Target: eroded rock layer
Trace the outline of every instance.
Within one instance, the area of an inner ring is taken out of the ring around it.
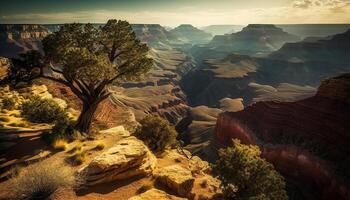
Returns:
[[[324,199],[348,199],[350,186],[337,176],[340,175],[348,181],[350,177],[348,171],[350,164],[348,157],[350,150],[348,145],[350,142],[350,106],[349,102],[350,92],[350,74],[345,74],[323,81],[316,95],[313,97],[291,103],[271,102],[260,102],[256,103],[242,111],[236,112],[227,112],[219,115],[215,132],[218,140],[226,145],[230,144],[232,138],[239,138],[243,143],[250,144],[257,144],[262,148],[264,157],[273,164],[283,174],[321,191],[320,196]]]

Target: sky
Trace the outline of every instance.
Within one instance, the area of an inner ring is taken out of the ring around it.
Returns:
[[[0,23],[23,23],[46,24],[79,22],[84,23],[88,22],[99,23],[103,23],[110,19],[120,19],[127,20],[132,23],[136,23],[159,24],[172,27],[182,24],[192,24],[198,26],[204,26],[216,24],[239,24],[243,25],[251,23],[295,24],[344,23],[350,23],[350,0],[0,0]]]

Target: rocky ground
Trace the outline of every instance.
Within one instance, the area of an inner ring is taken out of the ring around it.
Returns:
[[[1,190],[0,195],[0,199],[12,199],[11,183],[7,178],[7,173],[12,171],[10,169],[16,166],[22,166],[21,169],[25,169],[26,164],[34,163],[43,159],[50,162],[57,161],[61,161],[66,163],[78,173],[83,175],[84,179],[84,188],[74,191],[68,188],[61,188],[52,195],[50,199],[148,199],[152,198],[171,199],[210,199],[219,194],[220,192],[219,186],[220,182],[211,176],[210,168],[207,162],[201,160],[199,157],[193,156],[187,151],[180,151],[175,149],[169,150],[159,155],[155,155],[146,147],[144,143],[133,136],[131,136],[129,131],[122,126],[117,126],[106,130],[102,130],[91,140],[76,140],[68,144],[63,151],[59,151],[53,148],[41,139],[42,129],[28,130],[22,127],[16,127],[20,132],[18,135],[13,129],[9,130],[8,124],[3,122],[3,127],[1,128],[2,140],[13,140],[13,146],[9,146],[1,155],[1,171],[2,177],[0,185]],[[32,86],[30,92],[38,94],[46,98],[53,98],[45,86]],[[72,157],[78,151],[84,154],[84,158],[82,163],[76,163]],[[56,99],[63,106],[68,106],[63,99]],[[105,109],[101,108],[98,112],[96,119],[98,121],[100,113]],[[27,124],[31,128],[37,127],[34,124]],[[145,187],[146,192],[141,194],[141,189]],[[96,147],[103,144],[103,149]],[[128,122],[119,121],[119,123],[124,123],[128,124]],[[38,128],[44,124],[37,124]],[[25,122],[23,118],[18,118]]]

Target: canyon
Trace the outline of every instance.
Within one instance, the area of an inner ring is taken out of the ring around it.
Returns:
[[[94,117],[94,124],[101,129],[110,129],[122,125],[127,131],[132,131],[143,117],[149,114],[160,116],[175,125],[185,149],[204,160],[214,162],[217,158],[217,150],[229,146],[232,139],[238,138],[245,144],[254,144],[261,148],[263,157],[271,163],[286,179],[290,199],[348,199],[350,188],[348,183],[350,176],[347,170],[350,166],[348,145],[350,141],[349,134],[350,74],[349,58],[350,30],[346,31],[347,25],[337,27],[331,30],[325,28],[323,33],[321,26],[286,25],[252,24],[245,27],[241,26],[217,25],[199,28],[186,24],[170,29],[157,24],[131,24],[138,39],[150,47],[149,56],[154,59],[153,69],[141,80],[130,81],[111,86],[112,95],[99,106]],[[0,79],[6,76],[7,68],[11,63],[9,59],[29,50],[41,50],[41,40],[50,33],[58,30],[61,25],[0,25],[0,56],[5,57],[0,59]],[[77,110],[81,109],[81,103],[67,87],[50,81],[43,81],[51,95],[64,99],[69,106]],[[183,168],[173,167],[168,168],[167,162],[174,162],[174,157],[157,160],[162,163],[159,168],[167,172],[166,176],[159,170],[151,176],[161,177],[165,185],[169,184],[178,196],[193,198],[183,194],[174,181],[174,171],[183,172]],[[194,189],[197,194],[200,187],[198,182],[209,175],[203,174],[194,179],[195,184]],[[169,195],[153,189],[147,195]],[[134,138],[124,143],[134,145]],[[189,175],[187,182],[193,182],[193,177]],[[188,162],[181,162],[182,167],[187,166]],[[121,148],[121,142],[115,145]],[[177,157],[184,158],[178,155],[171,155]],[[143,145],[136,144],[137,148]]]

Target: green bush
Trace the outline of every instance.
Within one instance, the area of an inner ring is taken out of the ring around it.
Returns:
[[[219,150],[219,158],[216,162],[213,167],[214,172],[222,182],[221,184],[224,193],[225,199],[249,200],[253,199],[266,200],[284,200],[288,199],[285,189],[285,183],[283,177],[276,171],[272,165],[262,158],[260,157],[261,153],[258,146],[246,145],[241,144],[239,140],[233,140],[233,147]]]
[[[142,124],[135,130],[134,134],[137,138],[143,141],[152,151],[157,152],[163,152],[166,148],[170,147],[175,144],[176,144],[177,140],[176,142],[177,133],[174,127],[167,121],[159,117],[153,116],[146,116],[145,118],[141,120],[140,124]]]
[[[14,174],[10,181],[13,185],[12,190],[17,200],[18,199],[47,199],[54,191],[60,187],[64,187],[75,188],[79,186],[83,183],[83,178],[75,175],[74,169],[62,163],[57,160],[45,160],[40,162],[30,165],[23,170],[21,170],[18,174]]]
[[[33,96],[28,97],[28,99],[22,103],[21,109],[22,115],[26,117],[29,121],[37,123],[52,123],[59,119],[63,118],[66,114],[65,110],[60,107],[58,103],[51,99],[44,99],[39,96],[35,95],[31,95]]]

